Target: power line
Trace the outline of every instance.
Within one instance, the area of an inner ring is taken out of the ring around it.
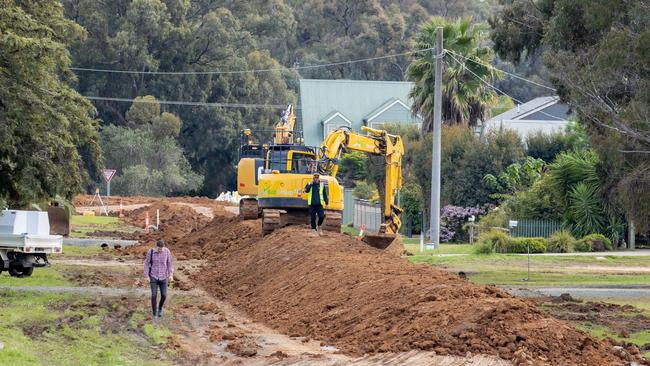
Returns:
[[[91,100],[114,101],[118,102],[156,103],[170,105],[178,105],[201,106],[211,107],[232,108],[262,108],[285,109],[287,105],[271,104],[254,104],[232,103],[218,103],[200,102],[178,101],[156,100],[137,99],[125,98],[102,97],[94,96],[83,96],[86,98]]]
[[[488,82],[475,73],[470,69],[466,67],[464,63],[459,60],[451,53],[446,53],[451,57],[460,65],[467,71],[482,82],[491,88],[500,93],[507,96],[516,102],[520,104],[524,104],[523,102],[511,96],[492,84]],[[544,110],[540,110],[536,112],[538,112],[554,119],[563,121],[564,119],[550,114],[543,111]]]
[[[447,49],[444,50],[454,54],[457,56],[469,61],[492,69],[503,73],[510,76],[518,79],[532,84],[552,91],[557,92],[557,89],[548,86],[534,81],[506,71],[497,68],[492,65],[481,62],[470,58],[460,54],[452,50]]]
[[[117,70],[73,67],[69,69],[76,71],[109,73],[132,74],[165,75],[202,75],[225,74],[233,74],[256,73],[290,70],[290,69],[297,70],[320,68],[349,64],[392,58],[402,56],[429,51],[434,48],[428,48],[400,53],[374,57],[352,60],[327,63],[323,64],[290,67],[285,67],[261,69],[240,70],[222,71],[182,71],[176,72],[154,71]]]

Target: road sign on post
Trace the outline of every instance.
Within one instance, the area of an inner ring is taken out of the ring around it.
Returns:
[[[103,171],[102,169],[102,174],[107,185],[107,204],[105,205],[109,206],[110,204],[110,182],[117,171],[114,169],[104,169]]]

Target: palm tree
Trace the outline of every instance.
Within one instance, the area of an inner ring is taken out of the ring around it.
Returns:
[[[496,92],[485,83],[502,77],[501,73],[488,66],[494,57],[493,51],[484,45],[487,39],[487,25],[482,23],[472,24],[472,17],[466,17],[453,21],[436,16],[429,22],[424,24],[415,39],[415,49],[428,49],[434,47],[437,27],[443,27],[443,37],[444,47],[447,52],[444,59],[445,63],[443,78],[442,117],[445,123],[475,126],[478,120],[489,117],[490,107],[496,105],[498,98]],[[433,113],[434,75],[434,63],[433,52],[419,52],[413,54],[413,61],[409,66],[406,73],[407,79],[416,82],[409,95],[414,101],[412,111],[424,117],[423,132],[432,131]]]

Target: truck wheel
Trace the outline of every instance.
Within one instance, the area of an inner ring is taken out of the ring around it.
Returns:
[[[10,267],[8,271],[11,276],[16,277],[28,277],[32,275],[33,271],[33,267],[25,268],[21,266],[10,266]]]

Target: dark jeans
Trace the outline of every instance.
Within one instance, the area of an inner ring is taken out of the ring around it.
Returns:
[[[314,230],[316,230],[316,218],[318,215],[318,226],[321,226],[323,223],[325,215],[324,213],[323,206],[321,205],[310,205],[309,208],[309,213],[310,217],[311,227]]]
[[[151,296],[151,300],[152,312],[154,316],[158,313],[157,309],[162,309],[163,306],[166,299],[167,291],[167,279],[163,280],[159,280],[151,276],[150,278]],[[160,287],[160,293],[161,295],[159,304],[156,307],[158,287]]]

